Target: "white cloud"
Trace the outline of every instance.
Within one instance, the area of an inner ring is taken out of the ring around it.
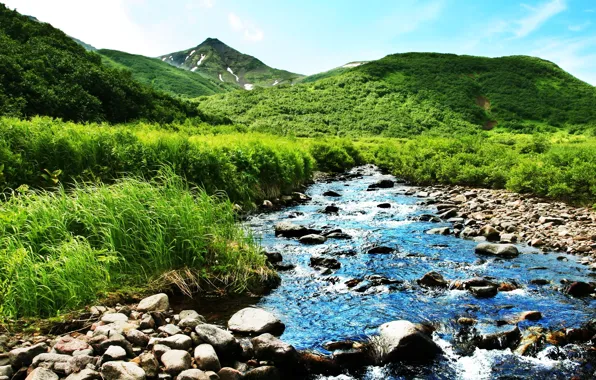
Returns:
[[[242,33],[245,40],[253,42],[258,42],[264,40],[264,32],[250,21],[242,20],[239,16],[234,13],[229,13],[228,17],[228,21],[230,26],[234,31]]]
[[[596,45],[596,37],[579,37],[577,38],[568,38],[564,39],[558,38],[554,38],[537,41],[537,48],[530,52],[531,55],[537,56],[554,62],[565,70],[572,73],[579,78],[596,86],[596,74],[593,63],[596,62],[596,54],[593,49]]]
[[[216,0],[190,0],[186,2],[186,9],[189,10],[193,10],[199,8],[208,9],[213,8],[216,2]]]
[[[571,25],[567,28],[571,31],[577,32],[581,31],[585,29],[592,24],[590,23],[592,22],[588,21],[581,24],[575,25]]]
[[[518,38],[525,37],[537,29],[548,20],[559,13],[567,9],[566,0],[550,0],[550,1],[542,4],[536,7],[532,7],[528,5],[522,4],[526,9],[531,10],[531,14],[524,18],[517,21],[518,28],[514,32]]]

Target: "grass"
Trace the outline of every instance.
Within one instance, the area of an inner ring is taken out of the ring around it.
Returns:
[[[46,317],[93,302],[100,294],[125,287],[146,287],[153,282],[164,283],[164,273],[168,279],[179,278],[206,283],[235,292],[247,290],[277,275],[265,266],[265,258],[258,245],[236,222],[233,204],[224,197],[208,195],[203,189],[190,189],[182,178],[165,169],[152,181],[128,178],[111,185],[86,186],[76,185],[72,191],[39,192],[13,196],[0,206],[0,315],[4,317],[37,316]]]

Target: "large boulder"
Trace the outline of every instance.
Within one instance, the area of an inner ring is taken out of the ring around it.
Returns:
[[[393,188],[395,184],[394,180],[384,179],[382,180],[381,180],[368,186],[368,189],[380,189]]]
[[[214,348],[218,355],[218,356],[229,357],[233,356],[241,352],[241,349],[239,343],[231,333],[214,325],[208,324],[203,324],[196,326],[195,330],[199,338],[204,342],[210,344]]]
[[[574,297],[583,297],[589,295],[595,291],[594,287],[590,284],[585,282],[578,281],[572,283],[564,289],[564,292]]]
[[[485,243],[481,243],[476,246],[475,251],[476,254],[492,255],[500,257],[509,258],[518,256],[519,252],[516,246],[511,244],[505,244]]]
[[[272,361],[276,363],[276,365],[286,365],[295,364],[297,360],[297,353],[294,347],[274,337],[272,334],[267,333],[257,336],[251,340],[254,350],[256,358],[260,360]]]
[[[143,312],[158,311],[167,311],[169,308],[169,299],[167,295],[163,293],[148,297],[144,299],[139,303],[137,307],[137,311]]]
[[[275,225],[275,235],[284,237],[293,238],[299,238],[311,234],[319,234],[323,231],[309,228],[308,227],[287,222],[280,222]]]
[[[101,369],[102,376],[104,380],[145,380],[146,376],[145,371],[135,364],[130,362],[116,361],[104,363]]]
[[[383,363],[402,361],[427,361],[433,359],[437,354],[441,353],[441,349],[431,338],[426,330],[420,326],[406,320],[399,320],[383,324],[379,328],[379,335],[374,344]]]
[[[228,322],[228,328],[232,331],[247,334],[257,334],[270,333],[276,335],[281,335],[285,329],[285,325],[276,317],[272,314],[260,308],[249,307],[239,311],[232,316]]]

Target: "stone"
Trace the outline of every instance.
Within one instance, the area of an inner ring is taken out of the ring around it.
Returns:
[[[201,316],[197,317],[198,318],[188,317],[183,319],[182,318],[178,324],[178,327],[184,329],[193,329],[200,324],[202,324],[206,322],[205,318]]]
[[[251,340],[254,350],[256,359],[263,360],[272,361],[276,363],[276,365],[284,365],[295,364],[297,359],[297,353],[294,347],[280,340],[269,333],[265,333],[256,337]]]
[[[537,321],[541,319],[543,317],[542,316],[541,312],[537,311],[526,311],[522,313],[519,318],[520,321],[524,320],[533,321]]]
[[[2,365],[4,366],[0,366],[0,376],[5,376],[9,378],[13,377],[14,371],[12,367],[13,366],[7,365]]]
[[[230,357],[235,355],[241,351],[240,345],[231,333],[211,324],[203,324],[196,327],[195,330],[200,339],[204,342],[212,345],[219,357]]]
[[[135,364],[130,362],[114,361],[103,364],[101,368],[101,373],[104,380],[146,380],[146,375],[144,370]]]
[[[120,313],[107,313],[102,316],[101,321],[107,324],[121,321],[125,322],[129,320],[128,319],[127,315]]]
[[[324,236],[328,239],[337,239],[348,240],[353,238],[348,234],[343,232],[342,232],[332,232]]]
[[[460,317],[459,319],[458,317],[457,323],[465,326],[469,326],[473,325],[477,323],[477,320],[476,320],[472,318],[464,317]]]
[[[217,372],[221,369],[221,365],[218,357],[214,349],[211,345],[207,344],[200,344],[195,348],[194,353],[194,359],[196,364],[198,368],[204,371],[213,371]]]
[[[587,282],[576,281],[567,286],[564,290],[565,293],[570,295],[574,297],[584,297],[589,295],[594,292],[594,288],[591,284],[585,283]]]
[[[137,311],[143,312],[158,311],[167,311],[169,308],[169,299],[167,295],[162,293],[145,298],[139,303],[137,307]]]
[[[385,246],[376,246],[371,248],[366,252],[369,254],[389,254],[395,252],[396,250],[397,249]]]
[[[90,369],[84,369],[79,372],[75,373],[74,373],[65,378],[67,379],[65,380],[100,380],[102,379],[100,373],[94,370]]]
[[[125,334],[126,339],[132,344],[139,347],[144,348],[148,345],[150,338],[148,335],[136,329],[128,330]]]
[[[277,263],[282,262],[283,258],[281,254],[278,252],[265,252],[265,256],[267,257],[267,261],[270,263],[274,264]]]
[[[391,204],[389,203],[381,203],[377,205],[378,208],[385,209],[391,208]]]
[[[436,343],[431,338],[426,330],[420,326],[406,320],[399,320],[383,324],[379,328],[379,336],[374,341],[377,351],[381,354],[380,361],[386,363],[400,361],[414,361],[419,362],[431,360],[442,351]]]
[[[56,343],[53,348],[60,354],[64,354],[71,355],[76,351],[85,350],[90,347],[88,343],[82,340],[74,338],[68,335],[58,339]]]
[[[368,186],[368,189],[383,189],[392,188],[395,186],[395,182],[392,180],[386,179],[382,179],[384,180],[381,180]]]
[[[78,372],[90,366],[92,366],[94,370],[99,358],[92,356],[92,352],[91,355],[83,355],[73,356],[68,362],[69,369],[73,372]]]
[[[310,235],[301,236],[303,237],[299,238],[300,243],[305,244],[311,245],[322,244],[326,242],[327,238],[324,236],[316,234],[308,234]]]
[[[448,288],[448,282],[444,279],[442,275],[436,272],[432,271],[425,274],[422,278],[417,280],[418,284],[425,287],[438,288]]]
[[[124,360],[127,356],[126,352],[122,347],[118,346],[110,346],[105,352],[102,356],[100,360],[100,365],[107,362],[111,361],[115,361]]]
[[[49,353],[42,353],[34,358],[31,365],[34,368],[42,367],[53,371],[58,373],[65,374],[70,374],[72,371],[72,367],[70,363],[72,356],[63,354]]]
[[[182,332],[181,328],[173,324],[166,324],[166,325],[159,327],[158,330],[159,331],[171,336],[176,335],[182,333]]]
[[[543,216],[539,218],[538,223],[543,224],[551,223],[553,225],[561,225],[565,224],[565,219],[561,218],[553,217],[547,217]]]
[[[166,352],[162,355],[160,360],[164,366],[164,370],[168,373],[174,375],[191,368],[192,360],[191,356],[187,351],[179,350],[171,350]]]
[[[338,206],[334,205],[328,205],[322,211],[323,213],[328,214],[336,214],[338,213],[340,209]]]
[[[521,332],[517,326],[511,330],[507,331],[484,335],[480,337],[475,340],[476,346],[481,349],[493,350],[494,349],[502,350],[508,348],[514,349],[518,344],[521,338]]]
[[[199,369],[189,369],[182,371],[176,378],[176,380],[209,380],[209,376],[203,371]]]
[[[273,203],[269,200],[264,200],[262,204],[262,207],[265,208],[269,209],[273,208]]]
[[[426,234],[437,235],[450,235],[451,233],[451,229],[448,227],[443,227],[439,228],[434,228],[427,231],[426,230]]]
[[[143,352],[137,357],[130,361],[136,364],[146,372],[146,376],[152,378],[157,377],[159,370],[159,364],[158,360],[154,354],[150,352]]]
[[[312,374],[337,375],[341,374],[341,368],[337,361],[334,358],[316,353],[307,351],[299,352],[299,362],[301,366],[305,369],[307,373]]]
[[[153,317],[149,314],[145,314],[141,319],[141,321],[139,325],[139,329],[143,330],[150,329],[154,329],[156,325],[156,323]]]
[[[496,286],[492,285],[488,285],[486,286],[472,286],[468,288],[468,289],[472,295],[473,295],[477,298],[490,298],[494,297],[498,293],[498,289]]]
[[[310,266],[315,267],[322,267],[332,269],[339,269],[341,266],[340,262],[336,259],[332,258],[318,257],[311,257],[310,260]]]
[[[511,244],[505,244],[485,243],[481,243],[476,246],[475,250],[476,254],[492,255],[505,258],[510,258],[518,256],[519,252],[516,246]]]
[[[218,373],[220,380],[241,380],[243,377],[243,373],[233,368],[227,367],[223,367]]]
[[[477,234],[476,230],[475,230],[471,227],[466,227],[461,231],[460,236],[463,238],[475,237]]]
[[[149,343],[149,345],[155,345],[157,344],[164,345],[172,349],[181,350],[187,350],[192,348],[192,340],[189,336],[182,334],[179,334],[165,338],[152,338]]]
[[[499,241],[500,239],[500,233],[493,226],[489,225],[485,225],[479,230],[479,234],[484,237],[489,241]]]
[[[55,373],[45,368],[35,368],[26,378],[26,380],[58,380],[59,376]]]
[[[326,191],[322,194],[323,196],[332,197],[341,197],[341,194],[335,191],[329,190],[327,191]]]
[[[281,335],[285,329],[285,325],[276,317],[271,313],[259,308],[250,307],[248,308],[244,308],[233,315],[228,322],[228,327],[231,331],[246,334],[257,334],[270,333],[276,335]]]
[[[40,343],[29,347],[18,348],[13,350],[9,352],[9,359],[12,366],[16,369],[23,367],[29,366],[32,362],[34,358],[40,354],[48,352],[48,347],[46,343]]]
[[[264,366],[252,369],[246,372],[243,378],[245,380],[281,380],[281,376],[279,371],[276,367],[270,366]]]
[[[288,222],[280,222],[275,225],[275,236],[280,236],[290,238],[299,238],[311,234],[319,234],[323,231],[309,228],[305,226],[293,224]]]

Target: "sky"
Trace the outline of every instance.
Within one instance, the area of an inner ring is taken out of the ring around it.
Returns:
[[[426,51],[495,57],[520,54],[540,57],[551,61],[586,82],[596,85],[596,0],[498,0],[494,1],[442,0],[162,0],[0,0],[21,13],[34,16],[95,47],[114,49],[153,57],[194,47],[209,37],[216,38],[241,52],[255,56],[270,66],[308,75],[328,70],[352,61],[379,59],[393,53]]]

